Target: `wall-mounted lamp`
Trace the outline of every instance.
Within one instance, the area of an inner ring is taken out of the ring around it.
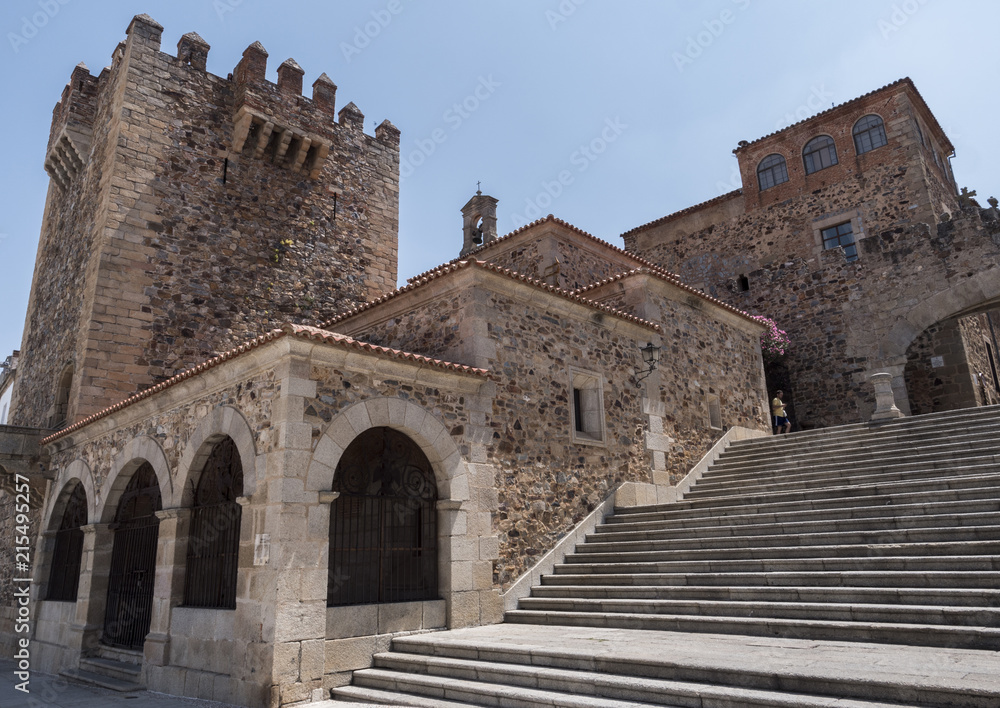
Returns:
[[[642,355],[643,362],[647,368],[643,371],[637,373],[635,380],[637,384],[651,374],[656,369],[660,356],[661,348],[650,343],[645,346],[639,348]]]

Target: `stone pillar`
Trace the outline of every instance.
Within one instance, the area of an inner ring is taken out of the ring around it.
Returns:
[[[190,530],[191,508],[175,508],[155,512],[159,521],[156,566],[150,628],[144,644],[144,665],[164,666],[169,664],[169,644],[171,609],[183,603],[187,545]]]
[[[875,421],[892,419],[904,417],[904,414],[895,406],[892,386],[893,380],[893,374],[884,372],[871,375],[870,378],[875,388],[876,402],[876,408],[870,420]]]
[[[113,533],[110,528],[110,524],[90,524],[81,527],[84,537],[75,618],[69,630],[69,650],[80,656],[90,656],[97,647],[100,641],[103,629],[113,542]]]

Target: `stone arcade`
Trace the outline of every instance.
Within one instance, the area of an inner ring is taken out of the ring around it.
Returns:
[[[158,691],[270,707],[325,698],[401,633],[497,623],[527,590],[540,564],[565,551],[581,527],[611,507],[674,501],[692,481],[689,472],[731,441],[769,433],[760,324],[738,308],[758,305],[719,288],[731,272],[755,285],[775,260],[710,265],[711,278],[695,273],[695,244],[721,259],[708,242],[709,224],[735,219],[746,234],[780,232],[792,244],[801,224],[865,223],[858,263],[808,242],[787,268],[808,278],[817,258],[852,292],[853,272],[887,255],[896,240],[925,259],[963,238],[963,249],[941,253],[937,306],[913,302],[901,320],[888,309],[869,325],[892,343],[865,354],[847,349],[855,373],[843,391],[860,398],[861,373],[887,366],[900,378],[907,346],[928,324],[981,309],[997,296],[997,237],[983,236],[991,213],[959,206],[946,163],[907,176],[897,189],[926,195],[911,207],[873,205],[844,186],[859,176],[829,172],[815,185],[787,157],[785,195],[749,189],[625,234],[626,251],[550,216],[498,239],[495,198],[477,193],[464,208],[461,256],[395,290],[400,132],[387,120],[367,136],[361,111],[351,102],[335,113],[336,86],[324,73],[303,97],[302,70],[291,58],[278,67],[276,84],[266,80],[267,51],[252,43],[228,80],[205,72],[208,44],[194,32],[183,36],[174,55],[160,51],[161,26],[140,14],[101,73],[77,66],[56,108],[45,166],[51,178],[9,427],[1,428],[3,529],[14,523],[9,492],[15,473],[30,478],[34,497],[33,654],[36,669],[82,676],[102,673]],[[915,160],[908,116],[919,114],[938,154],[951,148],[908,80],[886,89],[900,104],[883,118],[890,150],[858,156],[872,190],[885,191],[901,167],[878,159]],[[808,122],[737,150],[746,180],[753,181],[758,161],[816,128]],[[0,641],[14,642],[12,597],[1,597]],[[853,102],[813,120],[853,120],[870,109]],[[903,267],[885,276],[879,299],[910,274]],[[663,352],[651,372],[639,351],[650,343]],[[692,288],[664,267],[677,268],[698,285]]]

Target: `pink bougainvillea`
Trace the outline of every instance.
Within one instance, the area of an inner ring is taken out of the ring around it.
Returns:
[[[774,320],[764,316],[754,316],[755,319],[766,327],[760,338],[761,348],[765,361],[775,361],[784,356],[790,345],[790,340],[785,331],[778,328]]]

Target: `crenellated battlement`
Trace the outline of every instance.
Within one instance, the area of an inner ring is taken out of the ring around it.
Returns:
[[[60,100],[53,109],[53,117],[44,165],[46,170],[60,188],[65,190],[88,161],[93,130],[99,81],[91,75],[86,65],[81,62],[74,68],[69,81],[63,90]]]
[[[248,46],[231,74],[219,76],[207,70],[211,44],[194,31],[181,35],[174,51],[162,51],[163,27],[147,15],[136,15],[99,76],[78,65],[55,108],[45,166],[58,197],[47,201],[43,240],[51,245],[33,290],[24,378],[36,390],[53,392],[23,405],[23,420],[45,425],[55,413],[76,420],[173,375],[181,368],[290,320],[312,321],[316,312],[345,310],[395,289],[397,272],[400,133],[388,120],[366,134],[364,113],[353,103],[337,106],[337,85],[324,73],[313,81],[311,98],[302,94],[306,71],[291,57],[277,64],[268,81],[268,53],[259,41]],[[68,365],[72,361],[72,389],[59,409],[54,395]],[[49,335],[50,322],[58,322],[59,338]]]

